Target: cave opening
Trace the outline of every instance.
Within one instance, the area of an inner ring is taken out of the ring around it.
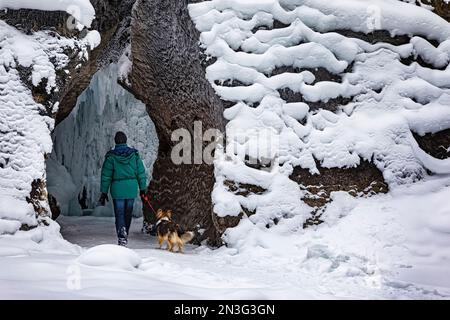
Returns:
[[[154,124],[147,112],[145,104],[138,100],[117,82],[117,76],[119,67],[114,63],[96,72],[87,89],[78,97],[77,104],[67,118],[57,125],[52,135],[53,145],[53,151],[47,159],[47,187],[53,216],[60,214],[60,221],[68,217],[72,220],[76,217],[106,218],[114,216],[113,205],[111,200],[103,207],[98,205],[98,200],[100,196],[100,184],[101,170],[105,154],[114,147],[114,136],[117,131],[124,131],[128,138],[127,145],[138,149],[145,166],[149,183],[152,177],[153,165],[157,157],[158,149],[158,138]],[[142,203],[139,197],[135,201],[133,217],[142,217]]]

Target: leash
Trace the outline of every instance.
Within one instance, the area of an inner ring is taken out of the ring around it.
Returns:
[[[155,217],[157,213],[151,204],[149,199],[147,195],[146,194],[140,198],[143,199],[145,202],[151,209],[155,215]]]

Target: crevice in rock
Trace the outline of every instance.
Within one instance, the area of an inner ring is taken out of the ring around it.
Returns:
[[[217,80],[215,82],[216,85],[226,87],[243,87],[250,86],[238,80],[234,79],[230,80],[223,81]]]
[[[337,191],[344,191],[353,196],[366,196],[381,193],[387,193],[389,188],[383,177],[382,173],[372,162],[361,160],[360,164],[356,167],[350,168],[323,168],[317,160],[316,164],[320,174],[312,175],[308,169],[304,169],[300,167],[295,167],[293,172],[290,176],[290,179],[298,183],[300,187],[306,194],[302,201],[314,208],[312,217],[305,222],[304,227],[319,224],[321,223],[320,217],[322,213],[322,209],[331,201],[331,193]]]
[[[420,148],[433,157],[441,160],[446,159],[450,157],[450,128],[433,134],[427,134],[422,136],[416,133],[413,133],[414,137],[419,144]]]
[[[405,58],[400,58],[400,62],[403,64],[407,66],[410,66],[414,63],[416,63],[425,68],[427,68],[433,70],[446,70],[447,67],[445,66],[441,67],[437,67],[430,64],[426,62],[419,56],[415,57],[412,55]]]
[[[306,100],[300,92],[295,92],[289,88],[279,89],[278,91],[282,99],[289,103],[303,102],[309,105],[311,111],[316,111],[322,109],[330,111],[335,112],[339,109],[338,107],[347,105],[353,101],[355,97],[344,97],[340,96],[335,98],[330,99],[327,101],[319,101],[313,102]]]
[[[47,190],[45,181],[42,179],[37,179],[32,182],[32,189],[30,193],[30,196],[26,198],[26,201],[32,205],[34,209],[38,216],[45,216],[49,214],[48,209],[45,205],[45,204],[47,200]]]
[[[322,67],[316,68],[298,68],[291,66],[285,66],[283,67],[279,67],[273,70],[270,74],[266,74],[266,76],[270,77],[281,74],[286,73],[294,73],[298,74],[302,72],[307,71],[311,72],[315,77],[315,81],[311,85],[315,84],[322,81],[330,81],[340,83],[342,83],[342,74],[334,74],[326,69]]]
[[[397,46],[405,45],[410,43],[411,37],[404,35],[397,35],[393,38],[388,31],[384,30],[375,30],[370,33],[357,32],[352,30],[340,29],[342,30],[333,30],[333,32],[337,33],[349,38],[356,38],[367,42],[371,44],[374,44],[382,42],[390,44]],[[437,41],[429,40],[432,44],[436,46],[438,45]]]
[[[228,190],[232,192],[236,195],[244,196],[248,196],[252,194],[259,195],[263,194],[268,191],[267,190],[259,186],[250,184],[240,183],[233,181],[229,180],[225,180],[224,184],[228,189]]]

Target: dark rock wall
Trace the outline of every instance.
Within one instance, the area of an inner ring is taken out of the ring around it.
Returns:
[[[211,195],[214,183],[214,166],[205,164],[193,165],[175,165],[170,158],[172,147],[177,143],[171,141],[171,135],[174,130],[181,128],[186,129],[193,133],[194,121],[201,121],[204,129],[214,128],[224,132],[223,105],[206,79],[204,70],[202,66],[201,53],[198,42],[199,35],[190,18],[187,7],[188,1],[175,1],[159,0],[143,1],[137,3],[133,11],[131,32],[133,67],[130,77],[132,93],[147,105],[149,114],[155,124],[159,140],[159,153],[153,170],[153,179],[149,188],[154,207],[173,210],[175,220],[189,229],[204,228],[209,230],[205,235],[211,239],[217,240],[212,221],[212,208]],[[146,213],[147,219],[154,222],[154,215],[148,207]]]

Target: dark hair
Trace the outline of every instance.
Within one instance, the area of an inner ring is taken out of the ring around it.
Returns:
[[[115,143],[118,144],[126,144],[127,140],[127,136],[123,132],[119,131],[115,134]]]

